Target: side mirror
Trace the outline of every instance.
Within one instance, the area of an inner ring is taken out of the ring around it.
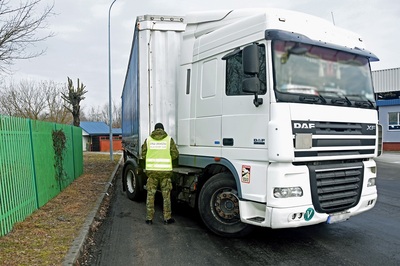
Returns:
[[[252,44],[252,45],[244,47],[242,51],[242,56],[243,70],[245,74],[256,75],[260,74],[259,73],[259,56],[258,47],[256,44]]]
[[[254,94],[254,98],[253,103],[257,107],[263,103],[263,99],[258,97],[260,90],[260,81],[258,77],[260,65],[259,60],[259,52],[257,44],[253,44],[243,48],[242,53],[242,60],[243,70],[244,74],[250,75],[254,77],[244,79],[242,82],[243,91],[245,92]]]
[[[249,77],[251,78],[247,78],[242,81],[242,85],[243,89],[241,89],[245,92],[254,94],[255,97],[253,101],[254,105],[257,107],[262,104],[263,104],[263,100],[262,98],[258,98],[258,94],[260,91],[260,81],[258,77]]]
[[[260,82],[259,78],[255,77],[250,77],[252,78],[247,78],[242,81],[243,92],[255,94],[258,94],[260,91]]]

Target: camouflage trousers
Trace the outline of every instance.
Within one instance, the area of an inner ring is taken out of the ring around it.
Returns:
[[[155,211],[154,206],[154,200],[156,191],[158,186],[160,186],[163,198],[163,212],[164,220],[167,220],[171,218],[171,206],[170,193],[172,189],[171,176],[172,178],[172,172],[156,171],[148,171],[146,174],[148,178],[146,186],[147,192],[147,196],[146,207],[147,209],[146,220],[153,220],[154,215]]]

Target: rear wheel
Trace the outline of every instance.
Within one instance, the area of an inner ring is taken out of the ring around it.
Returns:
[[[141,194],[140,185],[139,181],[138,176],[135,172],[135,168],[132,164],[128,164],[126,167],[124,174],[125,175],[123,180],[125,181],[126,193],[128,198],[136,201],[140,199]]]
[[[239,205],[239,200],[237,194],[236,183],[231,174],[225,173],[218,173],[209,179],[205,184],[200,192],[198,204],[200,216],[207,227],[216,234],[226,237],[241,237],[251,233],[252,226],[241,222],[240,220]]]

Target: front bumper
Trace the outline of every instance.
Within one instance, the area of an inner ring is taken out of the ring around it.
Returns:
[[[328,218],[331,214],[316,212],[313,206],[311,205],[281,208],[277,207],[269,207],[265,204],[241,200],[239,203],[241,219],[241,222],[263,227],[278,228],[292,228],[317,224],[327,222]],[[360,199],[359,203],[354,207],[340,213],[345,219],[369,210],[374,207],[377,199],[377,193],[367,195],[363,195]]]

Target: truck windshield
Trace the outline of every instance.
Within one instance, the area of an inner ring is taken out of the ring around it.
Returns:
[[[364,108],[375,108],[375,104],[371,74],[368,58],[363,56],[342,51],[312,45],[286,41],[275,40],[272,44],[273,50],[274,77],[275,79],[275,94],[278,101],[337,105],[341,105]]]

